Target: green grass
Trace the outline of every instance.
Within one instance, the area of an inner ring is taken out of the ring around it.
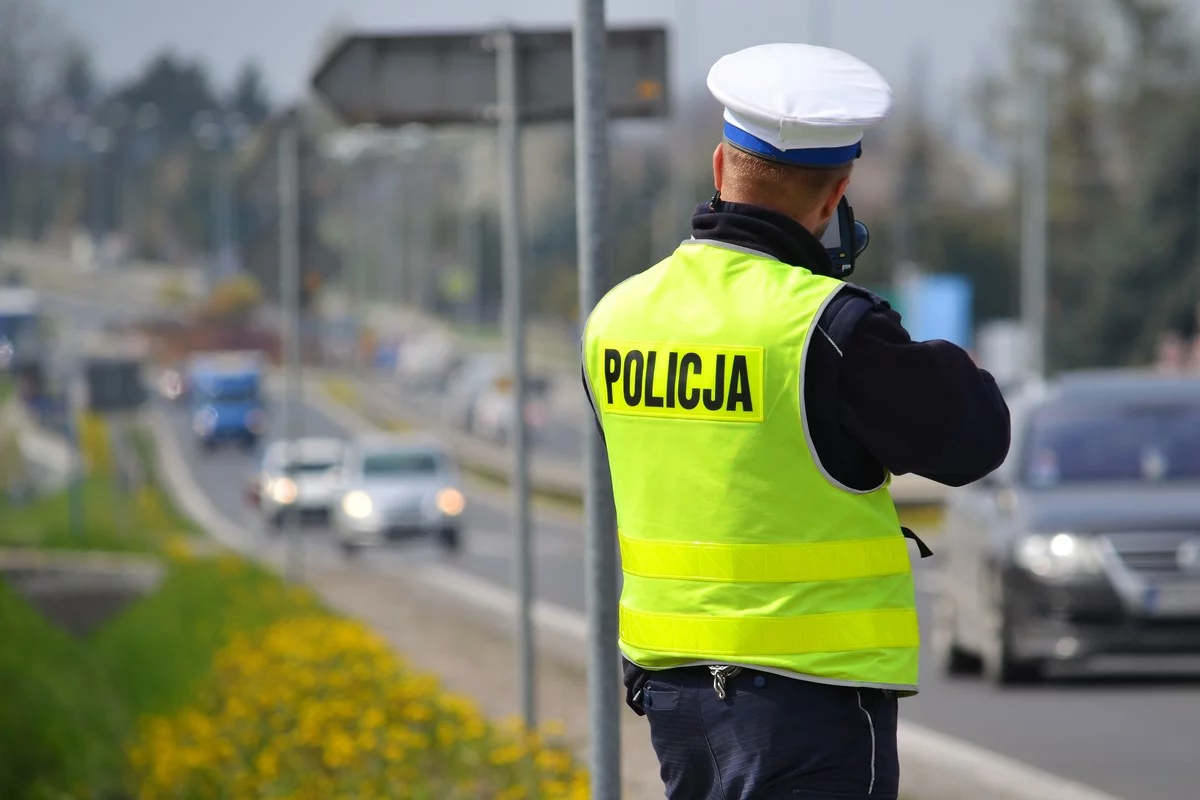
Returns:
[[[87,641],[77,641],[54,627],[0,580],[0,688],[0,798],[11,800],[106,800],[118,798],[124,775],[123,746],[134,736],[136,721],[144,715],[170,713],[192,700],[199,682],[209,673],[216,653],[238,633],[252,632],[284,617],[320,607],[310,593],[287,588],[279,579],[237,557],[175,562],[158,592],[130,606]]]
[[[60,800],[67,791],[75,798],[117,798],[122,760],[120,743],[129,727],[130,716],[109,683],[106,672],[89,653],[87,647],[52,625],[0,580],[0,688],[0,797],[10,800]]]
[[[198,528],[174,508],[158,480],[152,441],[149,433],[136,429],[131,436],[134,451],[140,462],[145,485],[126,496],[111,476],[88,476],[79,484],[80,518],[82,522],[77,531],[72,525],[71,490],[67,489],[37,498],[28,504],[14,504],[0,492],[0,547],[17,547],[147,553],[159,553],[171,534],[196,535]]]
[[[149,526],[132,500],[120,496],[109,479],[90,477],[81,482],[79,492],[82,523],[77,530],[73,529],[71,515],[71,493],[69,489],[37,498],[27,505],[13,505],[6,498],[0,497],[0,518],[5,521],[0,527],[0,546],[81,550],[101,550],[121,552],[156,552],[160,547],[164,531]]]
[[[85,524],[79,536],[71,532],[68,493],[50,495],[22,508],[0,504],[0,545],[172,553],[167,575],[156,593],[131,605],[85,641],[77,641],[54,627],[0,581],[0,797],[4,800],[108,800],[118,798],[124,774],[123,746],[134,734],[135,721],[146,714],[163,713],[180,707],[193,698],[196,684],[209,673],[215,653],[238,633],[256,630],[283,617],[319,605],[309,592],[290,589],[268,572],[232,555],[196,559],[168,546],[168,534],[185,528],[153,480],[142,491],[138,501],[120,498],[108,479],[91,478],[83,483]],[[147,441],[141,441],[141,456],[148,457]]]
[[[233,556],[176,563],[155,595],[135,604],[99,631],[91,643],[97,662],[104,666],[124,704],[136,715],[165,712],[179,707],[192,698],[194,684],[208,673],[214,655],[236,633],[256,630],[300,610],[317,608],[316,600],[307,592],[289,590],[280,580],[264,570]]]

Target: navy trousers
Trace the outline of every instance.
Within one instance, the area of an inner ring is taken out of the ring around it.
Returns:
[[[640,699],[646,716],[669,800],[843,800],[850,798],[897,800],[899,774],[896,737],[897,699],[892,691],[831,686],[746,669],[725,681],[725,700],[719,697],[707,667],[695,667],[648,673]]]

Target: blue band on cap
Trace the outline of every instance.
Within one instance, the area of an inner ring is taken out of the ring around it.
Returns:
[[[852,162],[860,156],[862,151],[861,143],[840,147],[781,150],[726,121],[724,125],[724,138],[740,149],[773,161],[798,166],[821,167],[836,167]]]

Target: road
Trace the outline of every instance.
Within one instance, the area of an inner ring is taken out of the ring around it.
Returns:
[[[1200,694],[1195,683],[1076,680],[997,692],[972,679],[947,680],[927,664],[923,673],[922,694],[902,704],[905,719],[947,733],[1058,774],[1085,782],[1130,800],[1195,800],[1197,794],[1195,761],[1200,730]],[[535,589],[538,599],[583,611],[582,534],[577,527],[539,521],[535,528],[536,544]],[[464,552],[457,558],[457,567],[505,586],[511,585],[509,518],[501,497],[476,493],[469,498]],[[207,459],[196,457],[190,463],[198,483],[227,515],[259,527],[241,499],[242,481],[250,472],[252,460],[236,452],[223,452]],[[412,546],[401,549],[366,553],[367,568],[403,574],[426,558],[447,559],[431,547]],[[340,558],[325,531],[310,529],[304,534],[306,552],[310,558]],[[310,435],[341,435],[337,425],[314,408],[305,409],[303,430]],[[186,438],[188,421],[182,411],[172,414],[175,433]],[[923,591],[919,599],[922,620],[930,621],[929,595]],[[921,572],[922,585],[932,576]],[[268,546],[282,547],[278,539]]]
[[[171,427],[189,458],[189,465],[199,486],[228,518],[242,522],[263,547],[284,549],[283,534],[267,531],[244,499],[245,480],[254,472],[254,456],[230,449],[203,456],[191,447],[189,417],[181,406],[170,410]],[[473,574],[508,587],[511,569],[509,519],[503,497],[482,490],[471,493],[464,515],[464,550],[455,557],[456,565]],[[540,522],[534,527],[539,544],[534,578],[539,598],[574,609],[583,609],[582,560],[582,536],[577,528]],[[369,552],[363,556],[371,569],[394,569],[401,572],[426,559],[447,559],[433,543],[418,542]],[[314,525],[303,529],[303,551],[306,558],[326,560],[342,559],[327,530]],[[316,409],[305,407],[300,428],[306,436],[341,436],[345,433]]]
[[[1200,741],[1200,684],[1189,682],[1154,681],[1074,680],[1029,688],[993,690],[972,679],[945,679],[926,663],[920,695],[901,704],[903,718],[1132,800],[1194,800],[1199,795],[1195,763]],[[456,558],[457,567],[503,586],[510,586],[511,572],[509,518],[503,497],[485,491],[469,494],[463,553]],[[554,524],[539,520],[535,527],[537,547],[534,577],[537,598],[577,610],[583,610],[582,534],[576,525]],[[246,522],[249,530],[261,530],[241,498],[242,483],[252,468],[251,458],[231,450],[206,458],[194,455],[189,463],[197,482],[228,517]],[[361,568],[394,572],[400,579],[427,559],[447,559],[432,545],[366,553]],[[340,558],[325,531],[313,529],[303,535],[306,557],[323,560]],[[341,435],[335,423],[312,408],[304,409],[303,430],[310,435]],[[188,453],[186,416],[177,408],[171,415],[174,430]],[[263,547],[282,548],[280,537],[258,534]],[[919,596],[922,620],[931,620],[928,593]],[[936,577],[922,565],[919,585],[926,586]],[[73,320],[77,325],[94,314],[80,308]]]

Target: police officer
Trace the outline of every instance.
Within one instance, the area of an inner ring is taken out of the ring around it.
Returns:
[[[875,70],[846,53],[799,43],[751,47],[718,60],[707,85],[725,108],[724,139],[712,156],[716,195],[693,216],[693,236],[666,259],[609,291],[590,315],[583,334],[583,378],[607,447],[616,507],[624,583],[619,611],[628,705],[647,718],[668,796],[673,800],[793,800],[799,798],[895,798],[898,790],[897,698],[917,693],[919,637],[909,545],[888,490],[891,474],[914,473],[952,487],[977,480],[1003,463],[1009,446],[1009,412],[990,374],[975,367],[967,353],[947,341],[913,342],[886,301],[844,279],[864,241],[844,196],[865,130],[887,117],[893,100],[889,86]]]

